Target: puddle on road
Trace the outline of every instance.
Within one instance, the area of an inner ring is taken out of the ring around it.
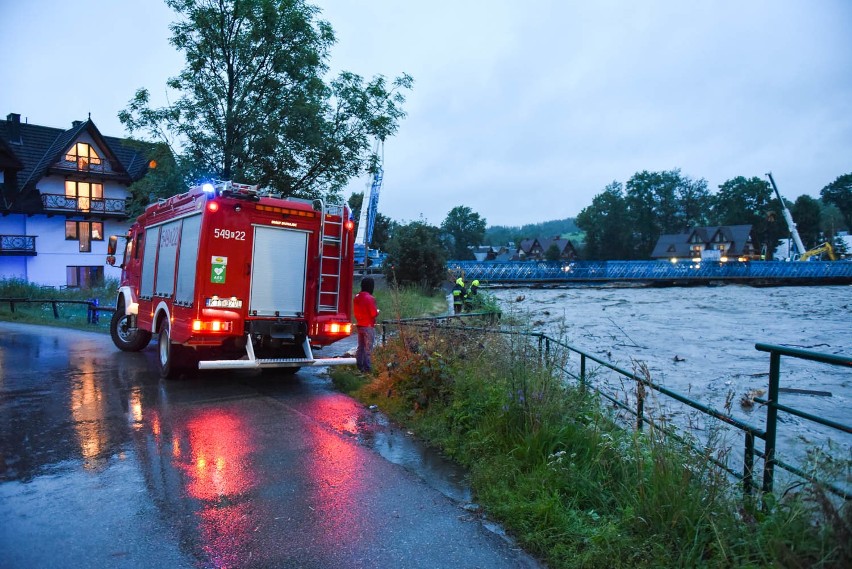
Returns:
[[[358,439],[366,446],[373,449],[388,461],[401,466],[417,475],[430,486],[456,502],[469,503],[473,497],[466,481],[466,471],[417,439],[411,434],[395,425],[380,410],[365,410],[365,415],[358,420]]]

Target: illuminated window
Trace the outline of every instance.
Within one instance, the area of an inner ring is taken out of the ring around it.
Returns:
[[[65,240],[79,240],[79,252],[91,252],[91,241],[104,241],[103,222],[72,221],[66,221]]]
[[[71,199],[76,199],[77,203],[76,209],[80,211],[89,211],[91,208],[91,200],[103,200],[103,185],[99,183],[66,180],[65,185],[65,197]]]
[[[65,156],[65,160],[71,162],[75,162],[78,170],[84,171],[88,170],[93,166],[99,166],[102,160],[93,147],[86,143],[78,142],[69,149]]]

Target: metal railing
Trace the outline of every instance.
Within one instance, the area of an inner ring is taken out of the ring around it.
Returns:
[[[127,216],[126,204],[127,200],[115,198],[104,198],[72,197],[61,194],[41,194],[42,205],[44,209],[50,211],[69,212],[87,214],[93,214],[115,216]]]
[[[641,430],[646,424],[690,447],[742,483],[744,495],[751,495],[755,487],[755,456],[764,460],[761,490],[765,494],[773,491],[775,467],[779,467],[801,478],[822,484],[831,492],[847,500],[852,497],[849,491],[824,480],[818,480],[812,475],[777,458],[778,411],[788,413],[844,433],[852,433],[852,427],[822,418],[779,403],[780,381],[780,355],[838,366],[852,367],[852,357],[820,353],[760,343],[756,344],[756,350],[770,352],[770,365],[768,399],[754,398],[766,406],[766,428],[762,429],[656,383],[649,378],[624,369],[576,347],[539,332],[528,332],[481,326],[468,326],[452,324],[471,318],[489,318],[492,327],[499,316],[487,313],[471,313],[431,318],[407,319],[381,322],[383,345],[387,340],[389,327],[408,326],[433,330],[452,330],[528,337],[537,342],[539,353],[546,361],[557,361],[551,355],[558,349],[565,350],[568,355],[575,354],[580,358],[578,372],[560,366],[559,370],[566,376],[578,381],[582,386],[592,389],[616,407],[634,416],[636,429]],[[646,413],[645,404],[647,397],[643,388],[637,388],[633,407],[613,394],[592,384],[594,373],[589,372],[589,361],[651,390],[700,412],[742,432],[744,437],[743,467],[741,471],[731,468],[726,462],[706,454],[707,448],[699,447],[666,423],[655,420]],[[755,446],[755,439],[764,440],[764,447],[762,451]]]
[[[86,306],[87,310],[87,323],[94,324],[98,324],[100,319],[100,312],[110,313],[115,312],[116,308],[107,306],[100,306],[98,299],[94,298],[86,300],[35,299],[21,298],[0,298],[0,303],[9,303],[10,311],[15,314],[17,304],[32,304],[51,305],[54,319],[60,319],[59,305],[64,304],[82,306]]]
[[[37,254],[35,240],[37,236],[17,235],[0,235],[0,255],[34,256]]]

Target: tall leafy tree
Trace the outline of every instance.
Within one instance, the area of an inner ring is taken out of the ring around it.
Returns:
[[[187,175],[188,165],[182,160],[174,155],[166,144],[162,143],[151,144],[143,143],[132,143],[139,147],[149,161],[148,174],[130,185],[130,198],[127,205],[128,216],[132,219],[141,214],[147,205],[160,199],[169,197],[174,194],[176,189],[181,191],[184,187],[184,179]]]
[[[847,230],[852,230],[852,173],[848,173],[840,176],[834,181],[823,188],[820,193],[822,200],[827,203],[835,205],[839,209],[843,216],[844,221]]]
[[[695,225],[704,225],[708,217],[710,197],[705,180],[693,180],[681,174],[679,169],[669,171],[655,172],[642,171],[634,174],[626,184],[626,198],[631,218],[634,223],[634,236],[635,258],[647,259],[661,234],[680,233]]]
[[[441,240],[441,230],[422,221],[417,221],[395,227],[393,235],[387,244],[387,257],[384,264],[384,270],[389,282],[405,285],[421,286],[430,290],[438,287],[446,278],[446,251]]]
[[[377,213],[374,223],[371,247],[375,249],[384,250],[386,247],[388,242],[392,237],[394,231],[398,224],[390,218],[380,213]]]
[[[473,254],[468,247],[481,244],[484,240],[486,228],[486,220],[467,206],[455,206],[448,214],[440,227],[449,238],[448,254],[455,260],[471,260],[475,258]]]
[[[319,9],[303,0],[165,0],[180,18],[171,25],[171,43],[185,54],[186,65],[182,72],[168,81],[168,86],[180,94],[175,102],[162,108],[150,108],[148,89],[139,89],[119,118],[131,132],[140,130],[155,138],[179,143],[202,175],[257,183],[287,195],[318,197],[337,194],[350,178],[369,168],[371,140],[393,136],[403,115],[404,90],[410,89],[413,80],[405,74],[389,82],[383,75],[366,81],[354,73],[343,72],[328,82],[324,80],[330,48],[335,40],[331,24],[318,19]]]
[[[627,204],[621,183],[613,182],[607,186],[603,192],[595,196],[591,205],[584,208],[576,218],[576,225],[586,233],[584,257],[591,260],[634,259],[632,241],[632,221],[629,216]]]
[[[845,222],[842,214],[839,209],[835,205],[820,201],[821,208],[820,219],[820,229],[827,239],[834,239],[838,232],[844,230],[845,226]]]
[[[822,208],[819,200],[807,195],[800,195],[790,209],[792,216],[797,226],[797,230],[806,247],[812,248],[822,242],[820,225]]]
[[[781,204],[774,197],[768,181],[757,177],[747,178],[740,176],[727,181],[721,185],[719,191],[714,197],[711,212],[712,222],[719,225],[739,225],[748,224],[752,225],[752,239],[756,249],[764,254],[768,260],[777,246],[779,240],[789,234],[789,230],[783,217]]]

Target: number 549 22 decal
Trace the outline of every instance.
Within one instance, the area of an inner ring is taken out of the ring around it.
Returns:
[[[214,237],[224,239],[231,239],[240,241],[244,241],[246,238],[246,231],[234,231],[227,229],[214,228]]]

